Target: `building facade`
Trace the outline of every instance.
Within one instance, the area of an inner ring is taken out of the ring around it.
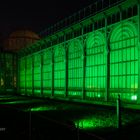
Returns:
[[[0,93],[9,93],[14,92],[15,94],[17,90],[17,86],[18,70],[17,72],[18,66],[18,61],[17,52],[22,49],[26,47],[26,49],[27,49],[29,45],[33,44],[35,42],[41,38],[35,33],[31,31],[25,30],[19,30],[10,34],[8,38],[4,40],[4,41],[1,46],[2,46],[0,52]]]
[[[30,46],[30,49],[24,49],[18,53],[18,60],[19,64],[18,69],[18,93],[22,95],[41,97],[48,97],[60,99],[67,99],[80,101],[101,102],[115,102],[119,94],[122,102],[127,104],[131,103],[136,104],[140,104],[140,54],[139,50],[140,44],[140,5],[138,0],[117,0],[111,3],[108,1],[100,1],[82,10],[70,17],[60,22],[40,34],[45,34],[44,38]]]

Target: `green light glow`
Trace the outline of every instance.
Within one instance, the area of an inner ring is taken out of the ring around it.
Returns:
[[[137,95],[133,95],[132,97],[131,95],[131,100],[137,100]]]
[[[100,99],[101,95],[100,94],[97,95]]]
[[[0,104],[23,104],[28,103],[26,104],[31,103],[33,102],[29,100],[22,100],[20,101],[14,101],[2,102]]]
[[[31,111],[33,112],[44,111],[56,110],[56,107],[54,106],[41,106],[37,107],[33,107],[25,110],[26,112]]]
[[[6,101],[16,100],[23,99],[23,97],[19,97],[10,95],[0,95],[0,101],[3,101],[8,100]]]
[[[86,119],[88,120],[85,119],[84,120],[80,120],[76,122],[75,123],[75,124],[78,129],[78,126],[81,130],[82,129],[95,128],[97,126],[95,125],[94,125],[93,121],[89,119],[90,120]]]
[[[3,78],[1,78],[0,83],[1,85],[0,86],[4,86],[4,82]]]
[[[41,92],[40,88],[39,90],[34,90],[35,93],[41,93]]]
[[[111,120],[112,119],[106,118],[106,120],[103,119],[103,117],[99,117],[99,119],[96,115],[95,117],[86,118],[77,120],[75,121],[75,125],[77,128],[84,129],[93,129],[98,128],[111,127],[115,127],[115,122],[116,124],[115,118],[113,123]]]

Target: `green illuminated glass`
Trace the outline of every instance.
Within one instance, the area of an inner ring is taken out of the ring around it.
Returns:
[[[106,62],[105,47],[106,49],[105,36],[99,31],[94,31],[96,32],[89,33],[86,42],[86,78],[85,85],[87,90],[86,95],[86,97],[91,98],[95,98],[93,99],[99,100],[103,99],[105,95],[106,75]],[[91,91],[92,89],[92,93]]]
[[[1,92],[1,91],[5,91],[9,92],[13,91],[16,86],[16,63],[15,59],[16,61],[14,54],[6,53],[2,53],[1,51],[0,56],[0,94]]]
[[[54,96],[64,96],[65,92],[65,87],[68,82],[68,96],[73,98],[82,97],[83,84],[85,84],[85,90],[86,99],[104,100],[106,96],[106,87],[107,83],[106,76],[107,72],[106,69],[110,70],[110,82],[109,100],[115,101],[119,93],[121,96],[121,100],[129,102],[137,102],[138,82],[138,37],[137,26],[134,25],[134,23],[124,21],[118,24],[115,24],[108,29],[111,29],[110,33],[108,37],[108,45],[110,48],[110,53],[107,54],[110,55],[110,65],[107,65],[106,41],[104,29],[100,29],[96,31],[89,33],[85,35],[85,40],[82,38],[71,39],[71,40],[67,42],[68,54],[68,61],[65,60],[65,51],[66,44],[59,44],[55,46],[52,46],[52,50],[49,48],[43,50],[42,54],[36,53],[31,56],[24,58],[20,59],[19,65],[20,67],[20,90],[23,95],[26,91],[28,95],[31,95],[34,88],[34,96],[41,96],[41,90],[44,96],[51,96],[52,90],[52,84],[54,84]],[[68,62],[68,78],[65,82],[66,70],[66,62]],[[85,74],[85,78],[83,72],[83,60],[86,60],[85,67],[84,66]],[[1,76],[1,87],[4,83],[3,75]],[[83,59],[83,51],[85,48],[85,59]],[[12,64],[7,63],[7,67]],[[54,71],[52,71],[52,66],[54,66]],[[85,79],[85,83],[83,81],[84,77]],[[51,78],[54,76],[54,79]]]
[[[25,94],[25,58],[21,58],[19,62],[19,68],[20,66],[19,70],[20,68],[20,74],[19,72],[20,79],[19,77],[20,81],[20,92],[21,94]]]
[[[32,93],[32,56],[30,56],[26,58],[26,91],[28,95],[31,95]]]
[[[63,45],[57,45],[59,46],[55,46],[54,49],[54,90],[55,88],[54,92],[54,95],[58,96],[63,95],[64,97],[65,81],[65,50]]]
[[[33,56],[34,60],[34,95],[37,96],[41,96],[41,55],[40,54],[36,54]]]
[[[119,93],[121,93],[121,99],[125,101],[136,101],[137,99],[136,95],[134,94],[137,92],[138,88],[138,52],[137,48],[138,42],[138,35],[137,30],[134,24],[130,22],[123,22],[113,29],[112,34],[111,32],[110,45],[111,49],[110,60],[110,71],[111,69],[110,76],[110,89],[111,87],[110,98],[112,100],[116,100],[118,92]]]
[[[42,71],[43,79],[42,77],[43,83],[43,92],[44,96],[50,96],[51,94],[52,80],[52,54],[50,50],[45,50],[45,52],[43,54],[43,64]]]
[[[70,96],[74,96],[74,97],[78,96],[82,96],[82,85],[83,87],[82,80],[83,75],[82,70],[82,63],[83,65],[82,52],[83,46],[82,42],[78,39],[75,39],[69,42],[68,53],[68,90],[69,88],[68,95]]]

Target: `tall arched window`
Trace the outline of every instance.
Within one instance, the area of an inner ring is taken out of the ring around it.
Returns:
[[[82,97],[82,86],[83,86],[82,82],[83,74],[82,67],[83,63],[82,54],[82,47],[83,47],[82,43],[79,39],[75,39],[69,42],[68,51],[68,96],[70,97],[74,97],[74,98],[78,97]]]
[[[105,94],[106,72],[106,58],[105,51],[106,47],[105,38],[102,32],[98,31],[96,31],[94,32],[89,34],[86,41],[86,79],[85,83],[86,91],[86,97],[91,99],[92,98],[96,100],[99,100],[105,98]]]
[[[46,96],[50,96],[51,94],[52,80],[52,53],[50,49],[46,49],[43,54],[43,62],[42,73],[43,87],[43,95]]]
[[[121,99],[125,101],[128,101],[137,100],[136,92],[138,88],[138,52],[137,48],[138,42],[138,34],[136,28],[134,24],[130,22],[122,22],[116,27],[112,30],[110,40],[110,47],[111,51],[110,56],[110,98],[111,100],[115,100],[117,97],[119,92],[120,96],[121,94]]]
[[[64,62],[65,58],[65,49],[63,45],[58,45],[54,47],[54,96],[61,96],[61,94],[64,98],[65,86],[65,60]]]

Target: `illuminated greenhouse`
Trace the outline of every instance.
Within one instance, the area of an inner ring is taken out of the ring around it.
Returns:
[[[16,53],[17,54],[2,52],[0,56],[0,64],[3,69],[0,69],[0,91],[8,91],[25,96],[32,96],[44,98],[51,98],[81,102],[98,103],[106,104],[115,102],[120,94],[121,100],[124,104],[140,104],[140,48],[140,5],[137,0],[117,0],[107,5],[108,0],[107,0],[105,5],[103,1],[97,2],[95,7],[95,3],[75,14],[59,22],[53,26],[40,33],[41,39]],[[5,78],[12,79],[5,84]],[[12,58],[12,62],[7,63],[11,58]]]

